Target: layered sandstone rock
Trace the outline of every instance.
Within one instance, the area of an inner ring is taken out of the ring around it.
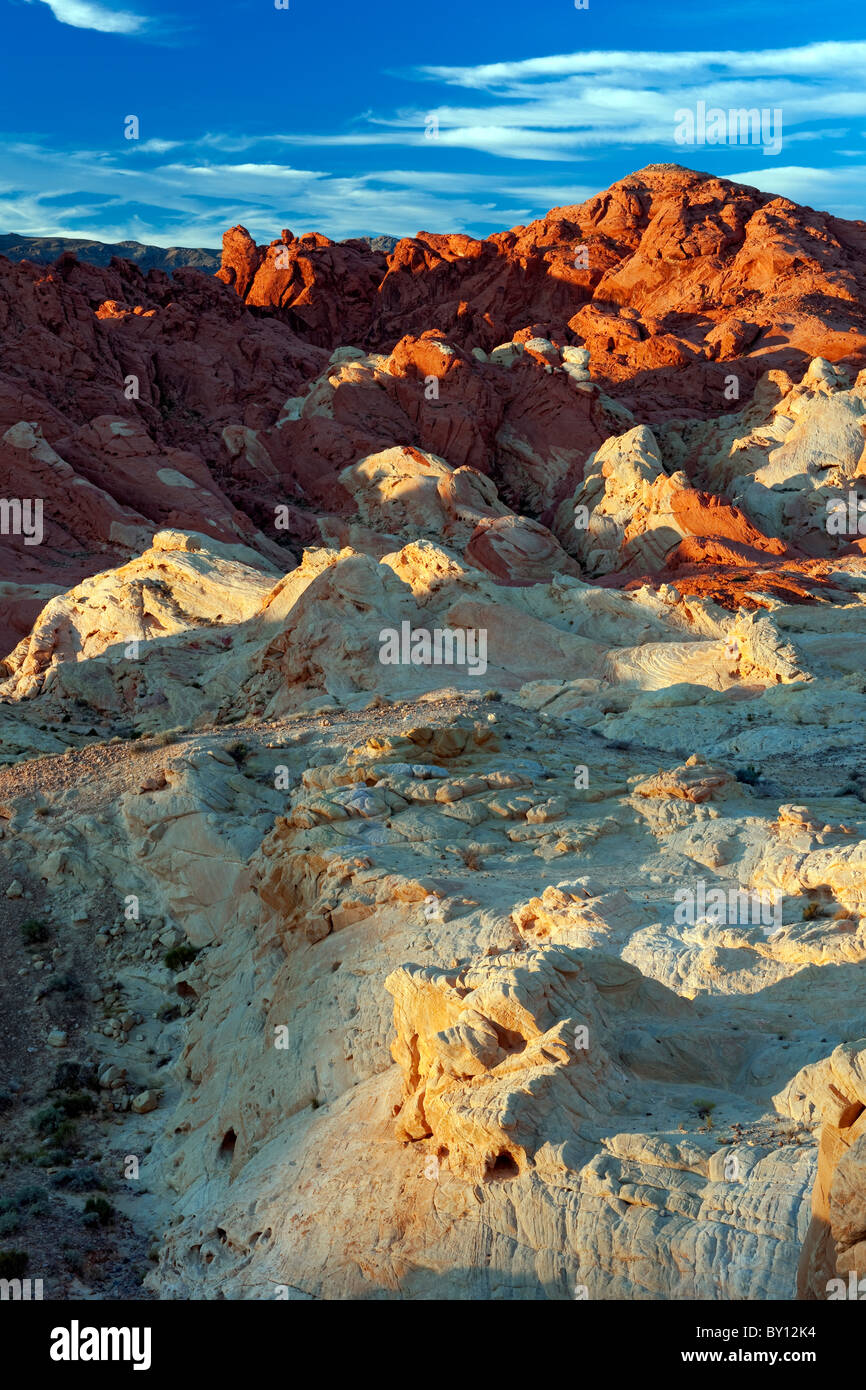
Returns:
[[[123,1090],[116,1116],[147,1157],[148,1206],[126,1203],[159,1250],[148,1286],[161,1298],[785,1299],[830,1297],[831,1280],[863,1274],[863,964],[866,947],[862,540],[824,524],[834,499],[859,512],[865,431],[858,254],[863,229],[712,178],[671,168],[644,170],[590,202],[488,240],[422,234],[385,251],[289,233],[262,249],[239,227],[226,236],[222,279],[76,264],[0,266],[0,492],[44,500],[44,543],[3,535],[0,594],[8,610],[0,703],[0,876],[10,901],[43,894],[62,945],[40,965],[40,991],[75,935],[109,990],[127,989],[143,1022],[66,1032]]]
[[[866,1050],[860,1040],[838,1047],[830,1057],[802,1069],[778,1099],[779,1108],[792,1115],[820,1116],[821,1128],[817,1175],[812,1200],[812,1219],[802,1252],[798,1272],[797,1297],[804,1300],[848,1299],[853,1276],[854,1298],[863,1297],[859,1286],[866,1267],[866,1138],[866,1086],[863,1081]]]

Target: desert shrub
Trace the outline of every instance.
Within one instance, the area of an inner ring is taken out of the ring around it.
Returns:
[[[75,1136],[75,1126],[74,1119],[67,1114],[60,1103],[56,1103],[39,1110],[33,1120],[34,1127],[39,1134],[51,1139],[61,1148]]]
[[[49,929],[45,923],[36,919],[30,919],[21,925],[21,934],[25,944],[32,945],[47,942],[50,936]]]
[[[63,1093],[56,1102],[67,1118],[75,1118],[86,1113],[92,1113],[97,1106],[94,1097],[87,1092],[81,1091]]]
[[[75,1091],[85,1087],[93,1090],[98,1089],[98,1077],[95,1068],[88,1068],[75,1061],[63,1061],[56,1066],[51,1090]]]
[[[114,1221],[115,1211],[111,1204],[102,1196],[88,1198],[84,1208],[84,1220],[87,1225],[97,1225],[105,1226]]]
[[[51,1137],[60,1147],[73,1141],[76,1135],[75,1122],[71,1119],[65,1118],[57,1124],[52,1132]]]
[[[81,1253],[76,1247],[67,1241],[61,1244],[61,1251],[66,1268],[75,1275],[81,1277],[84,1272],[84,1263]]]
[[[33,1119],[33,1125],[37,1133],[43,1135],[50,1135],[64,1118],[63,1113],[57,1105],[51,1105],[39,1109]]]
[[[105,1185],[103,1180],[97,1169],[91,1166],[68,1170],[54,1175],[51,1180],[53,1186],[72,1192],[83,1192],[95,1189],[103,1189]]]
[[[80,994],[80,988],[75,976],[68,972],[61,972],[51,977],[41,988],[44,995],[57,992],[75,995]]]
[[[164,747],[175,743],[187,734],[187,730],[182,725],[171,729],[163,730],[150,734],[142,735],[155,747]]]
[[[29,1262],[29,1255],[25,1251],[10,1249],[0,1250],[0,1278],[11,1279],[19,1278],[23,1276]]]
[[[165,953],[164,960],[165,965],[171,970],[176,971],[182,970],[193,961],[198,953],[197,948],[185,943],[171,948]]]
[[[49,1209],[48,1195],[45,1189],[37,1185],[28,1185],[18,1190],[13,1199],[19,1212],[28,1211],[31,1216],[45,1216]]]

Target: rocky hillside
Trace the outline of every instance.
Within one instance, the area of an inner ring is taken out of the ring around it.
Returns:
[[[866,366],[866,270],[866,223],[846,221],[731,182],[672,165],[656,165],[635,173],[584,203],[552,210],[544,219],[479,241],[464,235],[420,234],[400,241],[386,260],[351,242],[340,246],[312,233],[295,239],[289,231],[266,247],[257,247],[242,226],[225,234],[220,277],[250,305],[269,308],[310,341],[331,348],[344,341],[389,352],[398,338],[435,329],[460,348],[489,351],[523,329],[563,344],[585,345],[592,353],[596,380],[619,384],[623,401],[650,422],[664,419],[674,409],[690,417],[723,412],[725,379],[735,367],[742,376],[741,394],[768,368],[801,369],[816,355]]]
[[[635,174],[590,202],[485,241],[423,234],[390,250],[291,235],[258,249],[240,227],[227,233],[219,276],[61,259],[50,269],[0,260],[0,469],[3,638],[0,689],[0,935],[15,973],[0,991],[0,1037],[29,1039],[11,1056],[2,1178],[28,1193],[37,1179],[58,1230],[76,1230],[78,1193],[108,1192],[115,1223],[70,1256],[56,1297],[85,1288],[164,1298],[821,1299],[863,1261],[866,1081],[866,760],[863,756],[866,455],[862,242],[866,228],[674,166]],[[32,1203],[21,1197],[16,1241],[39,1248]]]

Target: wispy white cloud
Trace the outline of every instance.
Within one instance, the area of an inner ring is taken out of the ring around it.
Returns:
[[[786,143],[790,143],[806,141],[817,141],[843,138],[849,134],[848,127],[833,129],[821,129],[801,131],[790,134],[786,137]],[[837,149],[836,154],[844,152]]]
[[[365,113],[354,129],[341,133],[296,133],[271,137],[288,145],[335,147],[430,144],[426,134],[435,120],[440,147],[466,149],[510,159],[530,159],[557,162],[607,148],[647,145],[673,146],[677,111],[704,103],[727,110],[753,107],[781,111],[783,139],[838,138],[848,130],[820,130],[820,122],[866,116],[866,93],[862,81],[866,42],[817,42],[800,47],[771,50],[704,52],[593,51],[469,67],[424,66],[402,76],[461,89],[476,95],[474,105],[437,103],[384,114]]]
[[[185,142],[154,138],[141,142],[129,142],[129,153],[148,154],[163,154],[180,147]]]
[[[122,142],[113,150],[68,150],[37,136],[0,143],[0,175],[7,183],[6,199],[0,198],[0,229],[116,240],[133,238],[162,244],[217,244],[223,228],[241,220],[259,240],[268,240],[282,227],[323,231],[335,238],[380,231],[409,236],[422,227],[445,231],[471,231],[529,221],[550,207],[580,202],[612,180],[653,159],[690,163],[846,217],[863,216],[864,150],[854,150],[866,105],[861,73],[866,62],[866,43],[815,43],[796,48],[721,53],[597,51],[467,67],[424,67],[413,71],[422,99],[438,84],[439,105],[365,111],[344,131],[254,133],[212,130],[193,137]],[[781,110],[784,156],[738,144],[693,147],[676,144],[677,113],[701,101],[709,108]],[[334,150],[370,150],[365,167],[343,174]],[[40,0],[70,14],[73,7],[117,19],[119,15],[83,0]],[[738,176],[728,172],[735,159],[764,167]],[[371,169],[389,148],[398,151],[389,170]],[[792,152],[800,147],[811,166],[797,166]],[[604,174],[589,173],[590,163],[604,157]],[[460,154],[468,150],[487,158],[470,160]]]
[[[140,33],[147,27],[147,18],[128,12],[111,10],[90,0],[36,0],[36,2],[46,4],[60,23],[73,27],[107,33],[130,35]],[[34,0],[27,0],[32,4]]]
[[[732,180],[756,187],[761,190],[819,210],[830,208],[836,215],[854,220],[863,218],[863,188],[866,183],[866,164],[855,165],[847,164],[840,168],[825,169],[805,166],[768,167],[729,175]]]
[[[236,187],[241,183],[250,183],[259,189],[263,183],[276,182],[307,185],[311,180],[327,177],[320,173],[271,164],[255,163],[223,164],[201,165],[172,164],[161,166],[152,172],[152,177],[161,178],[179,176],[187,180],[214,182],[218,181],[222,187]]]
[[[859,74],[866,63],[866,42],[822,41],[794,48],[751,50],[657,52],[634,50],[594,50],[515,61],[471,66],[423,66],[416,70],[420,76],[448,84],[481,90],[496,90],[507,84],[538,78],[557,78],[604,73],[694,74],[713,68],[722,68],[732,73],[813,76],[836,72]]]
[[[218,245],[225,227],[242,221],[259,240],[269,240],[288,224],[295,232],[324,231],[334,239],[374,232],[413,236],[419,229],[463,231],[530,221],[542,207],[583,200],[594,190],[589,186],[479,173],[471,175],[434,171],[391,169],[346,176],[271,163],[174,162],[152,165],[135,161],[122,165],[88,151],[65,153],[32,144],[5,147],[4,171],[7,187],[0,187],[0,229],[41,236],[91,237],[102,240],[136,239],[161,245]],[[88,187],[91,201],[79,191]]]

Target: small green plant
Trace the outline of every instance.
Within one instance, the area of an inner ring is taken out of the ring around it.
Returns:
[[[96,1103],[92,1094],[82,1091],[77,1091],[61,1095],[56,1103],[60,1107],[67,1118],[75,1118],[86,1113],[92,1113],[96,1108]]]
[[[115,1210],[109,1202],[102,1196],[88,1198],[85,1204],[84,1211],[85,1222],[89,1225],[98,1224],[104,1226],[114,1222]],[[95,1217],[94,1221],[87,1221],[88,1216]]]
[[[807,921],[814,920],[820,916],[820,907],[817,902],[813,901],[806,904],[803,909],[802,916],[802,920]]]
[[[185,943],[171,948],[165,953],[164,962],[169,969],[176,972],[183,969],[193,961],[198,953],[198,949]]]
[[[52,1134],[56,1126],[62,1122],[63,1114],[59,1107],[54,1105],[41,1108],[33,1118],[33,1126],[38,1134],[47,1135]]]
[[[72,1091],[79,1090],[83,1087],[93,1090],[98,1090],[98,1078],[96,1069],[92,1067],[88,1068],[75,1061],[65,1061],[58,1064],[55,1070],[51,1090]]]
[[[47,942],[50,936],[49,929],[45,923],[36,919],[30,919],[21,925],[21,934],[25,944],[32,945]]]
[[[105,1188],[105,1184],[98,1170],[88,1166],[64,1171],[54,1175],[51,1180],[53,1186],[72,1192],[86,1192]]]
[[[57,1102],[38,1111],[33,1120],[33,1124],[37,1132],[47,1138],[51,1139],[60,1149],[69,1142],[75,1134],[75,1126],[74,1119],[67,1114],[61,1103]],[[76,1099],[73,1103],[73,1110],[79,1103]],[[84,1112],[79,1110],[79,1114]]]
[[[18,1230],[20,1223],[18,1216],[12,1212],[6,1212],[0,1215],[0,1237],[6,1237],[12,1235]]]
[[[695,1100],[692,1104],[698,1115],[707,1125],[708,1128],[712,1128],[712,1113],[716,1107],[716,1103],[705,1100]]]
[[[29,1185],[22,1188],[10,1199],[19,1213],[26,1210],[33,1216],[41,1217],[47,1215],[50,1207],[46,1190],[36,1185]]]
[[[84,1271],[84,1267],[82,1257],[80,1251],[73,1245],[70,1242],[66,1241],[61,1244],[61,1252],[67,1269],[75,1275],[82,1276]]]
[[[74,976],[68,972],[62,972],[53,976],[44,986],[42,991],[44,995],[58,992],[76,995],[80,994],[80,988]]]
[[[179,737],[185,733],[184,729],[178,727],[173,729],[161,731],[149,737],[155,747],[164,747],[176,743]]]

